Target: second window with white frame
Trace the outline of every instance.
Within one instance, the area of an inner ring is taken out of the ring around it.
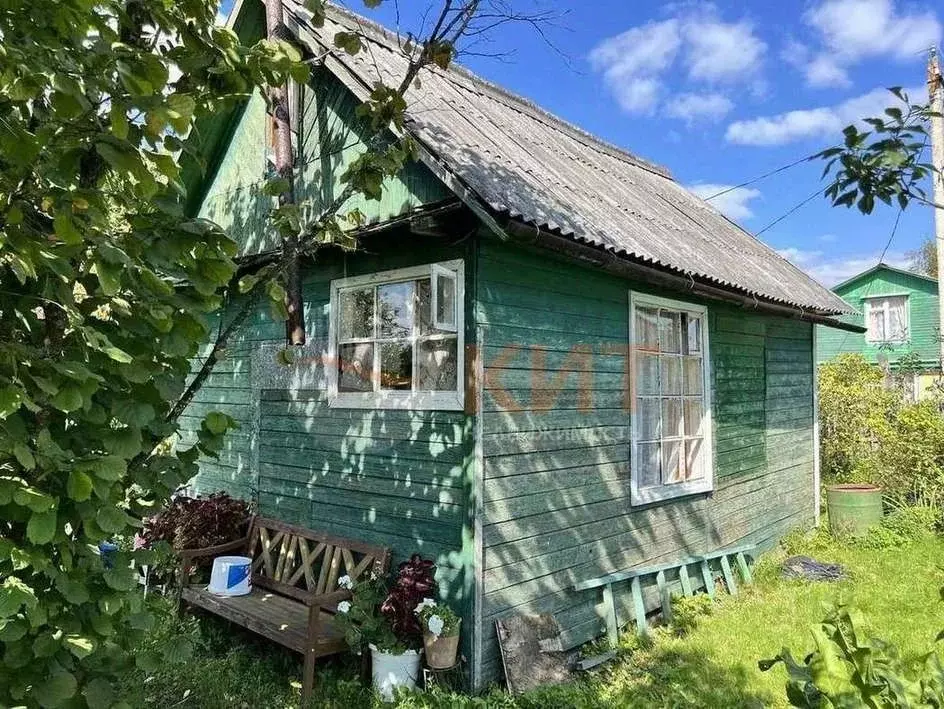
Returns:
[[[632,499],[636,505],[682,495],[708,491],[712,486],[712,467],[706,309],[702,306],[632,292],[630,297],[631,319],[631,386],[633,395],[631,473]]]
[[[332,281],[330,351],[328,374],[329,399],[333,406],[372,408],[463,409],[463,263],[459,260]]]

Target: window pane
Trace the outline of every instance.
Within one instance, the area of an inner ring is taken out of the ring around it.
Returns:
[[[686,440],[685,444],[686,456],[686,476],[688,480],[693,480],[702,479],[705,474],[705,462],[702,454],[703,448],[703,440],[699,438]]]
[[[868,310],[868,320],[867,327],[869,340],[882,341],[886,340],[885,333],[884,311],[880,303],[872,302]]]
[[[659,325],[660,351],[668,353],[679,353],[681,344],[680,329],[680,314],[676,312],[660,310]]]
[[[703,393],[703,380],[702,357],[683,357],[684,369],[684,393],[690,395]]]
[[[661,463],[661,447],[659,443],[641,443],[636,446],[637,458],[635,462],[637,479],[641,488],[657,486],[661,483],[660,469]]]
[[[641,307],[635,308],[635,319],[634,328],[635,346],[639,349],[654,351],[658,351],[659,347],[658,330],[658,310],[656,309]]]
[[[340,294],[339,339],[343,340],[373,337],[374,288],[343,292]]]
[[[668,356],[661,358],[661,372],[662,376],[661,393],[664,395],[680,395],[682,392],[682,360],[678,357]]]
[[[905,312],[906,299],[897,297],[888,299],[889,316],[888,329],[888,339],[896,341],[903,341],[907,339],[907,328]]]
[[[642,395],[651,394],[658,395],[660,391],[660,384],[659,380],[660,372],[659,361],[660,359],[658,355],[636,354],[636,360],[635,381],[636,393]]]
[[[374,352],[374,345],[370,343],[360,343],[356,344],[340,345],[338,349],[338,391],[343,392],[373,392],[372,379]]]
[[[663,474],[662,478],[663,484],[670,484],[684,481],[681,459],[682,441],[665,441],[662,446],[662,454]]]
[[[693,354],[701,352],[701,318],[689,314],[687,326],[687,352]]]
[[[419,342],[417,391],[455,391],[457,387],[457,340],[452,338],[444,340],[424,341]]]
[[[407,342],[380,343],[380,387],[384,390],[410,390],[412,386],[412,363],[413,349],[411,343]]]
[[[394,338],[407,337],[412,334],[413,320],[413,304],[414,282],[406,282],[379,286],[377,290],[378,304],[378,311],[380,322],[380,338]]]
[[[693,436],[702,435],[701,424],[702,426],[704,408],[701,398],[686,398],[684,401],[684,427],[686,436]]]
[[[660,414],[660,400],[657,398],[637,398],[636,413],[638,418],[637,429],[638,440],[645,441],[657,441],[661,437]]]
[[[682,412],[681,399],[677,398],[664,398],[662,401],[662,438],[677,437],[683,436],[682,425]]]
[[[436,297],[437,301],[437,305],[436,322],[445,327],[454,328],[456,319],[456,281],[455,274],[449,274],[439,273],[435,281],[437,289]]]

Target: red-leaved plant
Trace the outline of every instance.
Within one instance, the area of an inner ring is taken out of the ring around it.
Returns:
[[[205,548],[237,540],[246,533],[246,523],[251,515],[249,503],[220,492],[204,497],[193,498],[180,495],[154,516],[144,521],[142,537],[147,547],[161,541],[167,542],[176,550]]]
[[[414,611],[424,598],[435,598],[437,594],[437,585],[434,579],[436,567],[432,561],[424,559],[418,554],[414,554],[409,560],[399,565],[398,572],[386,598],[381,606],[381,613],[387,618],[394,633],[400,641],[409,646],[419,646],[422,636],[422,628]]]

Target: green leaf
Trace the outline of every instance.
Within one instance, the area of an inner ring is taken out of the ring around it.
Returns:
[[[234,426],[235,422],[231,417],[224,413],[218,412],[209,412],[204,419],[204,424],[209,431],[216,435],[221,435]]]
[[[56,408],[67,413],[80,409],[83,405],[83,398],[81,390],[77,387],[65,386],[51,399],[51,404]]]
[[[133,571],[129,568],[117,566],[106,570],[103,574],[103,578],[106,584],[115,591],[125,592],[133,590],[137,585],[137,579]]]
[[[37,599],[32,588],[28,586],[19,578],[11,576],[5,579],[0,589],[0,618],[7,618],[16,614],[24,605],[28,608],[36,607]]]
[[[13,495],[13,501],[18,505],[29,508],[32,512],[43,513],[52,509],[55,504],[54,498],[32,487],[18,487]]]
[[[121,281],[122,269],[119,265],[108,263],[102,260],[95,260],[95,271],[103,293],[108,296],[112,296],[117,293],[121,285]]]
[[[92,480],[89,475],[82,471],[78,470],[74,470],[70,472],[67,482],[67,493],[70,498],[78,502],[86,501],[90,498],[92,491]]]
[[[95,647],[94,641],[90,638],[78,635],[72,634],[64,637],[63,643],[72,654],[79,659],[86,657],[94,651]]]
[[[155,410],[150,404],[128,400],[123,400],[116,403],[112,408],[112,413],[117,420],[126,425],[138,428],[145,426],[155,419]]]
[[[75,677],[70,672],[60,671],[51,675],[33,689],[33,694],[36,700],[42,707],[51,708],[58,707],[74,696],[78,687]]]
[[[26,534],[30,542],[41,545],[50,543],[55,536],[56,531],[57,513],[52,509],[51,511],[42,513],[33,513],[27,525]]]
[[[22,394],[19,388],[11,386],[0,388],[0,418],[7,418],[9,415],[18,410],[22,402]]]
[[[259,280],[258,276],[248,275],[243,277],[239,280],[238,287],[240,293],[245,294],[253,290]]]
[[[193,651],[193,643],[187,638],[183,636],[177,636],[170,639],[164,649],[163,656],[165,661],[171,664],[182,664],[188,661],[192,657]]]
[[[14,443],[13,452],[15,457],[22,467],[27,470],[32,470],[35,468],[36,462],[30,447],[21,442]]]
[[[335,46],[351,55],[356,55],[362,48],[362,43],[360,38],[356,33],[342,31],[335,34],[334,41]]]
[[[55,234],[65,243],[71,245],[81,244],[83,240],[82,235],[75,225],[72,215],[64,210],[59,210],[54,217],[53,226]]]
[[[114,700],[114,692],[111,683],[101,677],[96,677],[86,684],[82,692],[90,708],[105,707],[112,707]]]
[[[84,584],[67,576],[63,575],[56,580],[56,587],[69,604],[80,605],[88,602],[90,599],[89,591]]]
[[[100,528],[106,532],[113,533],[117,533],[123,531],[129,524],[130,520],[126,512],[110,505],[107,505],[100,508],[96,515],[96,522]]]

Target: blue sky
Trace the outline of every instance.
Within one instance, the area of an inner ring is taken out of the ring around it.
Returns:
[[[489,34],[489,43],[471,48],[480,53],[514,53],[500,58],[468,54],[461,61],[483,76],[529,98],[558,115],[634,153],[668,167],[678,181],[705,196],[746,181],[840,141],[842,126],[858,118],[878,114],[895,100],[883,87],[898,85],[914,89],[915,100],[926,101],[924,82],[927,47],[941,41],[944,8],[938,3],[891,0],[730,0],[666,3],[619,0],[505,0],[521,11],[553,10],[565,13],[544,30],[554,47],[522,25],[506,25]],[[888,241],[897,212],[883,204],[868,218],[816,198],[760,236],[828,286],[874,264]],[[812,194],[820,184],[821,164],[804,163],[711,202],[753,233],[759,231]],[[885,260],[904,265],[905,253],[933,233],[932,210],[914,204],[906,210]],[[419,32],[425,9],[439,6],[438,0],[399,0],[400,30]],[[357,0],[345,4],[393,27],[397,14],[394,0],[386,0],[378,10],[366,11]]]

